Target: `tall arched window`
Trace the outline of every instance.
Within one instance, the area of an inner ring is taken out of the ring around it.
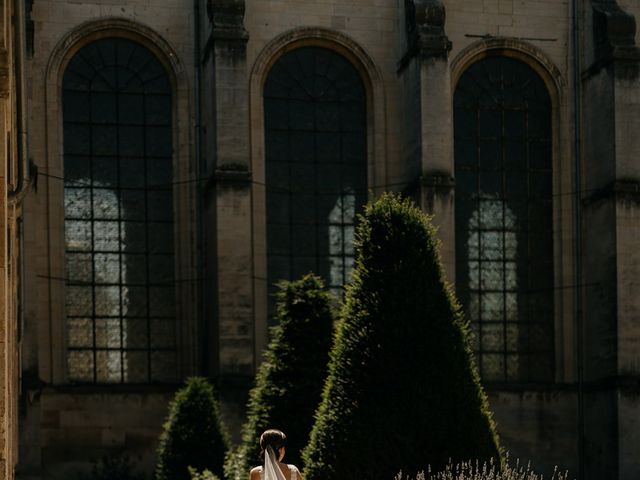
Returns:
[[[172,90],[166,70],[147,48],[126,39],[105,38],[93,42],[80,49],[69,62],[63,80],[65,238],[67,345],[68,378],[71,382],[90,383],[142,383],[175,381],[176,367],[172,170]]]
[[[356,214],[365,202],[367,195],[366,96],[362,79],[352,64],[338,53],[322,48],[304,47],[292,51],[279,58],[268,75],[264,90],[266,159],[268,280],[272,294],[274,283],[281,279],[293,279],[311,271],[321,275],[332,289],[339,295],[353,267],[353,242]]]
[[[454,102],[455,111],[456,241],[456,270],[457,292],[471,323],[475,341],[474,345],[482,377],[487,381],[550,381],[553,377],[553,323],[554,309],[553,270],[552,190],[551,100],[544,82],[534,70],[523,62],[495,55],[476,62],[464,72],[456,88]]]

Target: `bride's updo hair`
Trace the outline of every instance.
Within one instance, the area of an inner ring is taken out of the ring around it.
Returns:
[[[262,433],[260,440],[260,444],[261,450],[260,455],[262,460],[264,461],[264,456],[266,449],[270,446],[278,456],[278,450],[286,445],[286,435],[282,431],[275,429],[269,429]]]

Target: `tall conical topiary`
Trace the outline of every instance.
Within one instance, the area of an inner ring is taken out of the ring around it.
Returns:
[[[354,478],[366,480],[391,479],[401,470],[409,474],[424,470],[430,465],[435,469],[443,468],[449,461],[500,457],[497,435],[470,351],[467,326],[452,292],[444,280],[435,229],[428,218],[409,201],[386,193],[379,200],[367,205],[356,234],[356,262],[352,284],[348,288],[336,339],[332,350],[328,376],[309,442],[303,453],[306,480],[331,480]]]
[[[229,444],[228,437],[220,417],[218,403],[213,386],[205,379],[198,377],[188,378],[185,387],[178,391],[169,407],[169,414],[162,433],[158,450],[158,463],[156,469],[156,480],[190,480],[189,466],[199,471],[207,469],[217,475],[222,477],[224,460]]]
[[[226,471],[227,478],[233,480],[246,480],[250,467],[260,464],[259,436],[267,428],[278,428],[287,434],[287,448],[286,461],[300,465],[301,450],[306,445],[313,422],[313,414],[320,400],[322,388],[326,377],[330,346],[333,332],[333,320],[330,297],[321,279],[311,273],[299,280],[281,282],[277,294],[277,326],[273,327],[270,343],[265,353],[264,360],[256,376],[255,386],[250,393],[246,423],[243,428],[242,443],[228,459]]]

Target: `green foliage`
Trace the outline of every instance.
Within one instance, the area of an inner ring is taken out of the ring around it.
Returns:
[[[341,320],[331,355],[328,377],[309,442],[303,453],[306,480],[333,480],[347,478],[373,479],[392,478],[400,470],[414,474],[428,464],[439,470],[445,467],[451,458],[455,462],[476,458],[482,461],[500,457],[497,435],[480,382],[469,345],[467,325],[451,290],[444,280],[435,229],[430,220],[409,201],[386,193],[378,200],[367,205],[356,234],[356,263],[352,283],[348,287]]]
[[[280,283],[277,295],[277,325],[272,330],[271,341],[265,353],[264,360],[257,374],[255,386],[250,393],[247,417],[240,446],[229,456],[225,470],[228,479],[246,480],[250,467],[260,463],[259,437],[263,431],[269,428],[278,428],[287,434],[287,445],[286,462],[299,464],[301,450],[307,442],[313,421],[313,414],[320,400],[322,388],[326,374],[333,328],[333,318],[331,308],[331,296],[326,292],[322,279],[309,273],[300,280]]]
[[[135,471],[129,456],[118,454],[104,456],[98,461],[93,463],[90,474],[80,474],[78,480],[145,480],[145,475]]]
[[[500,467],[495,462],[491,461],[487,463],[473,462],[463,462],[456,465],[450,463],[443,471],[433,474],[429,471],[420,473],[415,477],[403,477],[402,473],[398,473],[395,480],[433,480],[542,480],[546,477],[537,474],[533,471],[530,464],[524,465],[520,465],[518,460],[514,466],[506,464]],[[561,473],[556,469],[548,480],[568,480],[568,472]]]
[[[218,476],[214,475],[210,470],[205,470],[199,473],[193,466],[188,468],[190,474],[191,480],[220,480]]]
[[[158,464],[156,468],[156,480],[189,480],[190,476],[188,467],[193,467],[199,471],[208,469],[217,475],[222,476],[224,458],[229,444],[226,432],[220,418],[219,409],[214,389],[206,379],[196,377],[187,379],[186,386],[177,392],[169,408],[169,414],[162,433],[158,450]]]

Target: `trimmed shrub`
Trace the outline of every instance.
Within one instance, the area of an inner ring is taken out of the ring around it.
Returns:
[[[281,281],[277,294],[277,325],[271,329],[271,340],[266,350],[263,361],[256,376],[255,385],[249,396],[247,420],[243,428],[242,443],[229,457],[226,467],[226,475],[228,479],[246,480],[250,467],[261,463],[259,456],[259,439],[262,432],[269,428],[278,428],[287,434],[287,447],[286,462],[299,464],[301,451],[308,441],[309,435],[313,422],[313,414],[320,400],[322,388],[326,375],[333,329],[333,317],[331,307],[331,298],[320,278],[312,274],[308,274],[298,281]]]
[[[199,471],[208,470],[222,477],[224,459],[228,448],[228,437],[220,418],[218,403],[213,386],[205,378],[193,377],[186,380],[186,386],[177,392],[169,407],[169,414],[162,433],[158,450],[158,463],[156,469],[156,480],[190,480],[189,466]]]
[[[430,465],[439,471],[451,460],[457,462],[476,458],[482,461],[500,457],[497,434],[470,350],[468,328],[451,288],[444,280],[435,228],[427,217],[409,201],[392,194],[386,194],[367,206],[356,233],[356,261],[352,283],[348,286],[337,337],[332,350],[328,376],[309,442],[303,453],[306,480],[332,480],[348,478],[372,479],[391,478],[400,470],[413,474]]]

